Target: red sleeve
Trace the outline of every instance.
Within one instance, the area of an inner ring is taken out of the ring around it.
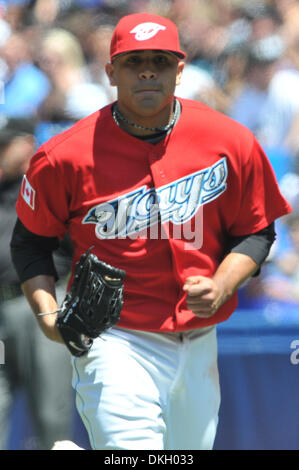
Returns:
[[[38,235],[63,238],[66,231],[65,224],[69,216],[68,199],[62,175],[57,164],[50,161],[42,146],[32,158],[26,175],[24,175],[16,206],[16,210],[19,218],[27,229]]]
[[[273,169],[266,155],[258,142],[254,139],[253,146],[248,158],[241,168],[241,176],[240,180],[241,188],[241,201],[235,218],[230,228],[230,234],[233,236],[245,235],[256,232],[266,227],[276,219],[291,212],[292,208],[280,192],[279,186]]]

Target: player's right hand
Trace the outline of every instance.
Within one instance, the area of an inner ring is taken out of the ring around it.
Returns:
[[[196,316],[204,318],[208,318],[216,313],[216,312],[223,303],[223,298],[222,293],[219,287],[213,279],[207,277],[201,276],[191,276],[186,279],[183,289],[187,294],[186,298],[187,306]]]

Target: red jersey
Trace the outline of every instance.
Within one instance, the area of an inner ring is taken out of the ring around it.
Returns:
[[[186,307],[186,294],[182,289],[187,277],[197,275],[212,277],[225,254],[229,237],[250,234],[263,229],[276,219],[290,212],[291,208],[281,194],[270,163],[252,133],[240,124],[199,102],[180,99],[182,110],[179,120],[170,134],[160,143],[153,145],[127,134],[115,124],[110,105],[75,124],[72,128],[56,136],[43,145],[32,158],[29,170],[24,178],[17,204],[18,216],[27,228],[38,235],[62,237],[68,231],[74,246],[74,264],[89,247],[94,246],[93,252],[102,260],[126,271],[124,305],[119,326],[150,331],[181,331],[210,325],[226,320],[237,307],[237,293],[230,299],[209,319],[198,318]]]

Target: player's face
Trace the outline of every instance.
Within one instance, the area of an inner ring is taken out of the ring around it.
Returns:
[[[129,118],[136,122],[144,120],[148,123],[152,123],[155,127],[166,124],[172,104],[174,95],[175,87],[179,84],[184,65],[175,55],[161,51],[151,51],[137,51],[128,53],[118,56],[112,64],[107,64],[106,71],[112,86],[116,86],[118,90],[118,105],[120,110]]]

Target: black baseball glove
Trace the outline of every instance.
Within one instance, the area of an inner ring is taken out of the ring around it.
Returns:
[[[89,249],[86,253],[82,255],[75,268],[74,279],[69,291],[66,295],[58,314],[56,323],[62,337],[72,355],[79,357],[87,353],[93,344],[93,339],[97,337],[103,332],[118,322],[123,305],[123,283],[125,275],[125,271],[119,269],[111,266],[99,260],[96,255],[92,254]]]

